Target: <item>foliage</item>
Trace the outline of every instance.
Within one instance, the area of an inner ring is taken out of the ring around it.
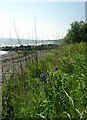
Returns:
[[[39,118],[43,119],[50,118],[50,119],[57,118],[68,118],[66,119],[76,118],[80,119],[83,118],[87,118],[87,76],[86,72],[87,70],[87,65],[85,57],[86,53],[85,48],[86,45],[87,47],[87,43],[82,43],[78,44],[72,44],[68,45],[66,44],[62,45],[54,50],[54,54],[48,56],[41,61],[35,64],[29,65],[29,67],[24,73],[23,71],[21,76],[17,73],[11,75],[10,80],[4,82],[3,85],[3,89],[2,93],[3,97],[2,96],[3,110],[2,120],[6,119],[9,120],[17,120],[18,118],[23,119]]]
[[[75,22],[71,23],[71,25],[70,29],[69,29],[67,34],[65,38],[65,42],[70,43],[76,43],[77,42],[78,43],[83,42],[87,42],[87,23],[82,22],[84,21],[77,22],[79,21],[73,21]]]

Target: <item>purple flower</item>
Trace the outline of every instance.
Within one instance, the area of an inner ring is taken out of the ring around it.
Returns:
[[[54,71],[58,71],[59,69],[57,65],[53,70]]]
[[[41,82],[42,82],[46,83],[47,75],[49,73],[45,72],[41,74],[40,78]]]

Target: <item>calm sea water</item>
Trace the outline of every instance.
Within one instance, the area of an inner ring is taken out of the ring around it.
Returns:
[[[17,40],[19,39],[15,39],[11,38],[13,39],[5,38],[0,38],[0,47],[5,46],[20,46],[21,44],[24,45],[40,45],[44,44],[42,45],[49,44],[61,44],[62,42],[61,38],[60,40],[33,40],[27,39],[23,39]],[[4,51],[0,51],[0,56],[2,54],[6,54],[6,52]]]
[[[11,45],[15,46],[19,46],[20,44],[20,43],[24,45],[34,45],[38,44],[36,45],[47,44],[60,44],[61,43],[61,39],[59,40],[36,40],[38,41],[34,40],[24,39],[17,40],[19,39],[11,39],[11,40],[7,38],[0,38],[0,46],[8,46],[6,45],[11,46]]]

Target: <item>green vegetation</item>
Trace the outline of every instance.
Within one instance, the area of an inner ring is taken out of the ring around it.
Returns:
[[[38,118],[44,119],[48,118],[52,119],[53,118],[79,118],[79,119],[83,118],[87,118],[87,76],[86,71],[87,73],[86,53],[87,53],[86,49],[87,43],[78,43],[74,44],[63,44],[59,47],[55,49],[54,50],[49,56],[45,57],[41,60],[34,64],[32,64],[28,66],[26,71],[22,71],[21,75],[17,73],[13,73],[8,81],[3,82],[2,97],[2,111],[3,109],[2,116],[2,120],[6,119],[7,120],[16,120],[19,118],[25,119]]]
[[[1,120],[2,110],[2,87],[0,85],[0,118]]]
[[[65,38],[65,42],[70,43],[74,43],[79,42],[77,43],[83,42],[87,42],[87,23],[86,23],[82,21],[78,22],[79,21],[74,21],[71,25],[70,29],[69,29],[67,34]]]

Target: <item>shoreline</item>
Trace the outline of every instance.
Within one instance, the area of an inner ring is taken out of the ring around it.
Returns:
[[[25,55],[21,54],[20,54],[14,51],[10,51],[12,52],[8,52],[7,54],[2,55],[1,59],[2,73],[2,82],[10,78],[10,75],[15,72],[20,73],[21,73],[21,66],[23,71],[24,69],[24,72],[27,68],[29,64],[32,64],[36,62],[36,52],[35,51],[33,52],[28,52],[30,53]],[[50,50],[38,50],[37,53],[38,60],[40,60],[44,57],[45,57],[53,52],[50,52],[54,50],[52,49]]]
[[[5,46],[1,47],[1,50],[4,51],[8,52],[9,51],[17,51],[15,52],[20,51],[25,51],[38,50],[51,49],[52,49],[61,45],[63,43],[58,43],[60,44],[48,44],[34,45],[27,45],[13,46]]]
[[[24,57],[26,56],[20,55],[18,53],[11,51],[13,52],[8,52],[8,53],[1,56],[1,60],[2,74],[2,82],[10,78],[10,75],[15,72],[19,73],[21,69],[20,68],[20,64],[21,62],[24,70],[26,68],[25,64],[26,65]]]
[[[2,51],[1,49],[0,53],[0,57],[1,56],[8,53],[7,51]]]
[[[35,53],[37,51],[38,52],[39,51],[43,52],[45,50],[50,50],[55,49],[55,48],[60,46],[61,45],[49,44],[48,45],[44,45],[34,46],[28,46],[30,45],[26,46],[21,46],[17,47],[19,46],[12,47],[14,46],[9,46],[11,47],[7,46],[0,49],[2,49],[1,53],[3,54],[0,54],[1,59],[2,63],[4,60],[6,63],[6,60],[15,59],[17,59],[20,53],[21,57],[25,56],[24,57],[26,56],[22,54],[24,53],[23,52],[27,55]]]

